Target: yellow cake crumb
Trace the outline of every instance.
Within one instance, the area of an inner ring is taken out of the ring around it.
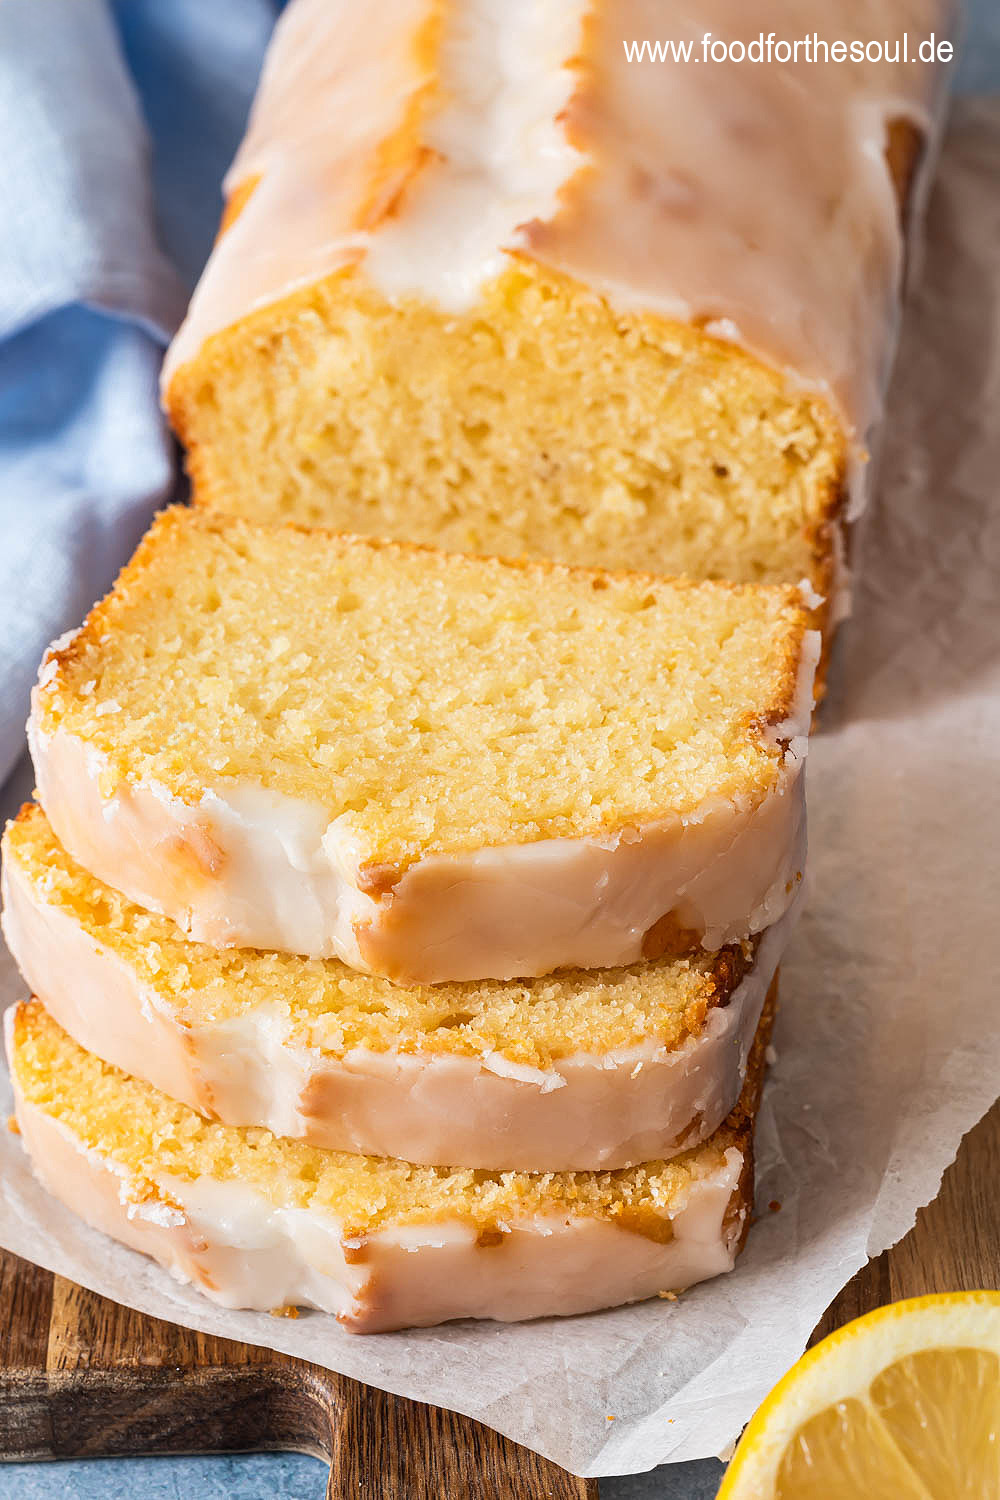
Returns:
[[[497,1052],[522,1065],[546,1069],[560,1058],[582,1052],[601,1054],[652,1039],[671,1049],[699,1032],[710,1009],[726,1003],[755,957],[756,939],[709,954],[700,949],[686,958],[663,958],[612,970],[567,970],[542,978],[506,982],[489,980],[406,987],[353,970],[336,959],[323,960],[252,949],[216,949],[191,941],[166,917],[150,913],[87,872],[59,844],[41,807],[28,804],[3,835],[3,859],[31,886],[35,899],[71,918],[98,949],[133,971],[140,987],[183,1027],[213,1025],[261,1008],[274,1018],[288,1046],[306,1046],[340,1058],[358,1046],[373,1051],[488,1057]]]
[[[34,1000],[16,1007],[11,1063],[20,1097],[57,1122],[86,1149],[108,1160],[122,1174],[133,1195],[176,1203],[177,1184],[202,1177],[238,1181],[277,1207],[301,1209],[332,1217],[342,1228],[344,1238],[361,1241],[386,1225],[423,1224],[457,1218],[480,1234],[538,1214],[570,1213],[604,1220],[664,1243],[671,1238],[671,1212],[682,1205],[693,1182],[719,1171],[730,1146],[746,1146],[747,1120],[740,1110],[705,1143],[668,1162],[656,1161],[616,1170],[532,1173],[420,1166],[393,1159],[358,1156],[283,1139],[262,1128],[227,1126],[210,1120],[80,1048]]]
[[[109,794],[117,780],[151,782],[192,803],[208,788],[247,783],[308,802],[337,824],[376,889],[423,856],[553,838],[615,835],[645,820],[692,815],[716,798],[754,807],[782,774],[783,749],[769,732],[793,707],[806,618],[796,590],[687,582],[449,555],[426,549],[216,518],[178,507],[160,516],[115,587],[72,640],[47,659],[35,709],[42,734],[61,727],[102,754]]]
[[[264,521],[287,519],[478,553],[539,555],[570,563],[750,582],[808,580],[822,596],[832,591],[833,530],[842,508],[846,440],[830,405],[732,343],[650,313],[624,312],[570,278],[520,255],[481,292],[468,313],[447,313],[415,297],[383,298],[358,268],[341,271],[264,307],[210,338],[173,376],[165,394],[170,417],[185,444],[199,502]]]

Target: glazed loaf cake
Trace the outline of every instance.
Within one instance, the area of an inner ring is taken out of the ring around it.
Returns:
[[[244,522],[178,507],[159,518],[107,599],[44,662],[28,726],[40,798],[58,839],[82,866],[147,909],[168,915],[199,942],[338,957],[352,967],[408,983],[533,976],[564,967],[610,967],[742,941],[777,921],[791,906],[804,861],[803,767],[818,646],[796,590],[685,582],[437,553],[429,549]]]
[[[313,960],[249,949],[215,950],[189,941],[167,918],[148,913],[84,871],[58,844],[40,807],[28,806],[8,828],[3,843],[4,936],[30,988],[81,1046],[207,1115],[235,1125],[256,1125],[327,1148],[478,1168],[537,1171],[618,1167],[675,1155],[713,1134],[739,1098],[750,1047],[794,914],[794,908],[759,939],[686,958],[655,960],[616,970],[569,970],[548,978],[515,982],[482,981],[412,988],[357,973],[335,959]]]
[[[333,1313],[349,1331],[369,1332],[484,1316],[506,1321],[591,1310],[674,1291],[730,1269],[746,1232],[752,1200],[752,1117],[757,1107],[770,1009],[764,1013],[741,1104],[709,1141],[669,1162],[652,1162],[617,1172],[524,1174],[410,1166],[405,1162],[326,1151],[258,1129],[239,1129],[213,1122],[85,1052],[33,1001],[9,1009],[5,1019],[18,1127],[37,1174],[50,1191],[88,1223],[154,1258],[223,1306],[276,1310],[305,1305]]]
[[[818,60],[718,61],[702,55],[705,36],[746,46],[758,39],[762,17],[742,0],[602,0],[538,6],[527,0],[392,0],[375,11],[339,0],[293,0],[277,27],[246,138],[227,178],[224,227],[164,370],[165,405],[185,445],[199,503],[264,519],[286,519],[476,551],[740,581],[811,582],[824,620],[844,606],[843,533],[849,479],[857,480],[882,400],[897,313],[908,221],[942,92],[942,70],[914,56],[919,39],[947,35],[952,0],[769,0],[765,27],[778,39],[882,40],[890,60]],[[692,49],[692,61],[629,59],[628,49],[665,38]],[[905,32],[912,50],[908,62],[891,60]]]

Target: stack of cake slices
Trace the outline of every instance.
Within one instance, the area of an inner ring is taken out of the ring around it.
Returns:
[[[797,591],[453,555],[412,545],[262,524],[179,507],[160,516],[109,596],[43,662],[29,728],[39,796],[6,831],[4,933],[35,996],[7,1016],[19,1131],[41,1181],[86,1221],[157,1260],[228,1307],[326,1309],[351,1330],[372,1331],[471,1316],[510,1320],[593,1309],[675,1291],[733,1266],[752,1208],[752,1138],[780,956],[800,901],[804,858],[803,768],[818,644]]]

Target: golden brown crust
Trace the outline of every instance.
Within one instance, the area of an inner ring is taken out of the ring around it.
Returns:
[[[727,1229],[739,1220],[741,1228],[737,1245],[737,1253],[743,1250],[752,1219],[755,1183],[754,1130],[766,1076],[767,1054],[778,1006],[779,972],[776,972],[768,991],[749,1058],[742,1092],[739,1100],[719,1132],[731,1135],[731,1143],[739,1147],[743,1155],[743,1165],[738,1185],[728,1208],[724,1222]]]
[[[503,1231],[495,1227],[481,1229],[476,1238],[476,1248],[495,1248],[503,1244],[507,1237]]]
[[[355,216],[354,223],[357,229],[370,232],[398,213],[407,195],[419,177],[440,156],[421,140],[421,131],[438,91],[436,68],[442,30],[443,4],[437,0],[414,38],[412,50],[415,69],[422,82],[409,98],[397,129],[381,141],[375,156],[368,191]]]
[[[262,173],[256,173],[247,178],[231,191],[225,202],[216,237],[216,243],[239,217],[262,178]]]
[[[769,987],[748,1060],[744,1084],[739,1100],[727,1119],[725,1127],[734,1131],[752,1128],[759,1108],[767,1071],[767,1054],[777,1014],[780,973],[776,972]]]
[[[19,809],[15,816],[9,820],[5,828],[5,838],[7,829],[15,825],[22,825],[26,827],[37,819],[39,812],[38,805],[34,802],[25,802]]]
[[[653,960],[668,952],[680,955],[695,952],[700,944],[702,934],[679,921],[675,909],[671,909],[660,917],[646,932],[643,939],[641,952],[644,959]]]
[[[900,218],[905,231],[913,204],[914,190],[927,147],[926,134],[910,118],[898,117],[889,121],[886,130],[885,158],[896,195]]]
[[[760,935],[739,943],[729,945],[718,950],[713,956],[712,991],[700,1013],[693,1015],[688,1023],[692,1031],[700,1026],[708,1009],[726,1006],[739,986],[750,971],[755,961],[760,942]]]
[[[82,624],[65,643],[51,648],[44,659],[49,672],[40,693],[44,701],[50,699],[60,678],[80,662],[89,649],[100,644],[101,637],[110,629],[112,613],[136,594],[141,596],[144,585],[144,576],[155,563],[163,539],[185,524],[183,518],[192,514],[184,505],[172,505],[157,513],[151,525],[128,562],[121,568],[110,591],[92,607]]]

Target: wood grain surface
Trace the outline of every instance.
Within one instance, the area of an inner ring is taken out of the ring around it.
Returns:
[[[329,1497],[375,1500],[598,1500],[597,1483],[579,1479],[467,1418],[382,1393],[335,1374],[273,1352],[194,1333],[135,1313],[6,1254],[0,1257],[0,1456],[10,1459],[299,1449],[330,1461]],[[935,1202],[920,1213],[914,1230],[896,1247],[869,1264],[839,1295],[817,1329],[816,1338],[885,1301],[927,1292],[1000,1286],[1000,1199],[996,1190],[995,1164],[1000,1157],[1000,1105],[965,1140]]]

